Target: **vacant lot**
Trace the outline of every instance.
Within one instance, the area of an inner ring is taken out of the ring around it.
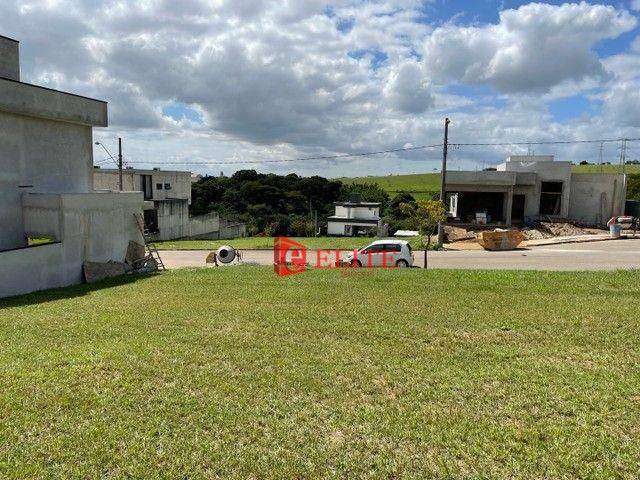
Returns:
[[[640,286],[637,272],[583,274],[431,271],[359,271],[345,277],[336,271],[315,271],[289,278],[277,278],[269,268],[242,267],[175,271],[129,283],[112,281],[98,289],[82,286],[0,302],[0,478],[118,477],[357,478],[493,477],[498,478],[634,478],[640,469],[640,345],[638,313]]]

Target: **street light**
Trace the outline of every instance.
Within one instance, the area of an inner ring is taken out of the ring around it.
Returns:
[[[112,160],[113,160],[117,167],[117,162],[113,156],[106,147],[106,146],[99,141],[96,141],[95,144],[101,146]]]
[[[121,138],[118,138],[118,160],[116,161],[112,154],[109,151],[104,144],[99,141],[96,141],[95,144],[101,146],[113,161],[117,164],[119,175],[119,191],[123,191],[123,178],[122,147],[122,143]]]

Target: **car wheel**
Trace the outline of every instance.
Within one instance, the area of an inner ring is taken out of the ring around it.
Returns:
[[[409,266],[407,261],[405,260],[399,260],[396,262],[396,266],[399,268],[406,268]]]
[[[351,264],[352,267],[356,267],[358,268],[362,267],[362,264],[360,260],[353,260]]]

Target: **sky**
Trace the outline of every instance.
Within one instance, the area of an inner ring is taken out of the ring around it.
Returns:
[[[525,142],[640,137],[640,0],[566,3],[553,1],[534,3],[508,0],[126,0],[3,0],[0,4],[0,34],[20,40],[22,81],[109,101],[109,128],[94,129],[94,137],[115,154],[118,137],[122,137],[125,161],[132,167],[186,170],[214,175],[250,168],[265,172],[335,177],[428,172],[439,169],[442,147],[404,151],[366,157],[308,160],[317,157],[441,144],[445,117],[451,118],[450,141],[456,143]],[[499,163],[509,154],[552,154],[559,160],[599,162],[599,144],[451,148],[449,164],[450,169],[478,169]],[[602,150],[603,161],[616,162],[620,145],[607,143]],[[96,145],[93,162],[107,167],[113,165],[103,149]],[[629,146],[629,156],[640,157],[640,142]]]

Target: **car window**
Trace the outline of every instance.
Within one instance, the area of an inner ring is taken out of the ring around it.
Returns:
[[[401,245],[399,244],[386,244],[382,245],[382,250],[388,252],[400,252],[401,250]]]

